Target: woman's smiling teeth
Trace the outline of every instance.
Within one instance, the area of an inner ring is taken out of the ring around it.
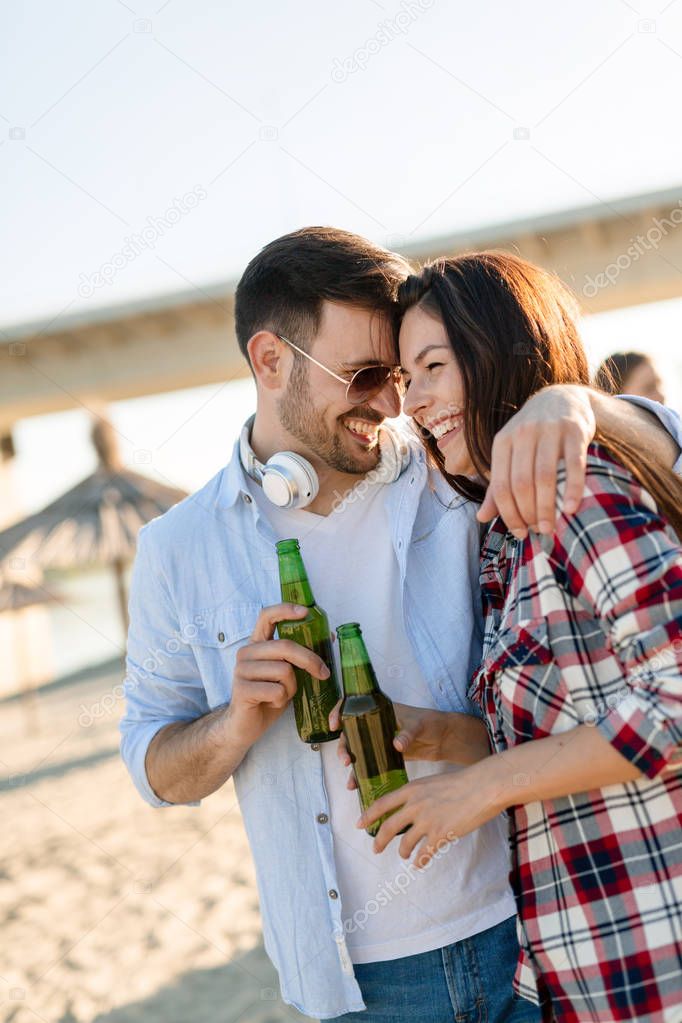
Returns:
[[[445,438],[450,434],[459,430],[462,425],[462,414],[459,414],[430,425],[428,429],[439,444]]]

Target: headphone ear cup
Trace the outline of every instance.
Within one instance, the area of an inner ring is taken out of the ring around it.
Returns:
[[[264,493],[272,503],[278,507],[288,509],[303,508],[313,502],[319,491],[319,483],[316,472],[307,460],[293,452],[285,451],[273,456],[264,466],[262,472],[262,484]]]

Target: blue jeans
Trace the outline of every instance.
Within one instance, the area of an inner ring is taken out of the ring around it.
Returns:
[[[492,928],[440,949],[396,960],[356,965],[354,969],[367,1009],[339,1016],[331,1023],[540,1023],[542,1017],[539,1007],[513,993],[512,984],[519,950],[515,926],[515,917],[511,917]]]

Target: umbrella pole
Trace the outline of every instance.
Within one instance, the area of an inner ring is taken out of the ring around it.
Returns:
[[[113,567],[115,575],[118,601],[121,620],[123,629],[124,641],[123,646],[125,651],[129,621],[128,617],[127,600],[124,578],[124,563],[122,559],[118,558],[113,561]]]
[[[24,712],[25,726],[25,731],[28,736],[35,736],[39,731],[38,711],[34,680],[31,676],[30,669],[26,652],[29,641],[26,625],[25,610],[16,611],[15,627],[14,631],[19,665],[21,704]]]

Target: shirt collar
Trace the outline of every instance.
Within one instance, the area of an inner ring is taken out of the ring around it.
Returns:
[[[237,438],[233,448],[231,459],[224,468],[219,493],[219,505],[223,508],[229,508],[233,507],[241,495],[247,493],[247,477],[241,462],[239,447],[239,438]]]

